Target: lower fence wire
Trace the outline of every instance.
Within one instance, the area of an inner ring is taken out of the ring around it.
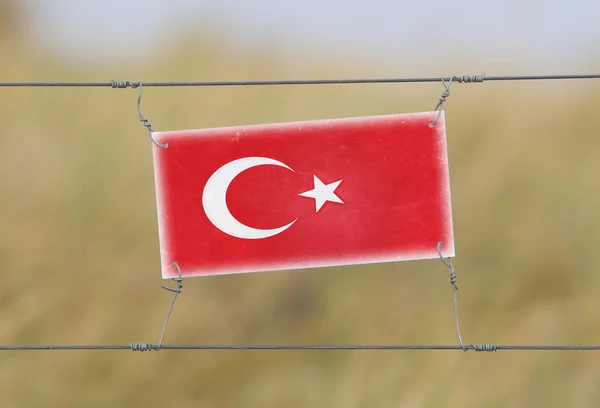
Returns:
[[[504,345],[474,344],[462,346],[458,345],[166,345],[162,344],[160,350],[409,350],[453,350],[457,351],[470,350],[485,352],[505,350],[510,351],[536,351],[600,351],[600,345]],[[118,350],[147,351],[158,350],[158,345],[148,344],[130,344],[128,345],[28,345],[0,346],[0,351],[22,351],[51,350],[55,351],[96,350]]]

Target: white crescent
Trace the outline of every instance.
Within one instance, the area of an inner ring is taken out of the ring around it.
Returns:
[[[284,231],[292,225],[297,219],[282,227],[271,229],[259,229],[250,227],[238,221],[230,212],[227,206],[226,200],[226,196],[229,185],[237,175],[250,168],[262,165],[272,165],[286,168],[293,171],[290,167],[276,160],[262,157],[247,157],[232,161],[224,165],[214,172],[208,180],[204,188],[202,200],[204,210],[208,218],[215,227],[227,234],[238,238],[247,239],[262,239],[276,235]]]

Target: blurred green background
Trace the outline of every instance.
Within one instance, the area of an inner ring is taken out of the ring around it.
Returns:
[[[102,344],[157,343],[171,297],[161,286],[151,144],[136,112],[137,90],[70,88],[2,88],[0,92],[0,271],[0,344]],[[598,270],[600,139],[595,118],[600,108],[600,81],[537,81],[454,85],[445,108],[446,113],[462,334],[466,343],[533,344],[600,344],[600,276]],[[0,406],[5,407],[155,407],[306,407],[591,407],[600,406],[600,355],[594,352],[304,351],[164,351],[147,353],[124,351],[0,352]],[[170,344],[457,344],[448,271],[439,260],[379,265],[188,279],[175,307],[165,339]],[[233,80],[478,74],[468,60],[457,56],[441,65],[391,70],[366,51],[333,58],[323,53],[299,53],[293,61],[263,46],[237,47],[217,24],[190,33],[144,57],[81,65],[37,45],[25,34],[26,14],[18,1],[1,0],[0,5],[0,81],[111,80]],[[142,110],[156,131],[423,111],[432,110],[444,88],[439,84],[218,88],[145,88]],[[509,56],[488,75],[531,73]],[[582,61],[578,72],[597,72],[600,65]]]

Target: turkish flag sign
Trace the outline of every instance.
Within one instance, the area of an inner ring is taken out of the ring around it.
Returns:
[[[434,127],[429,126],[438,112],[418,113],[181,131],[155,132],[152,137],[159,143],[169,143],[166,148],[153,146],[162,278],[177,278],[177,270],[171,265],[176,261],[185,277],[437,258],[437,242],[443,242],[441,252],[444,257],[454,257],[454,247],[444,113]]]

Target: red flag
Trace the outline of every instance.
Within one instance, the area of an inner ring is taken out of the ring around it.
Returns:
[[[437,112],[419,113],[195,130],[156,132],[152,135],[158,143],[168,142],[166,149],[154,145],[154,159],[160,245],[163,279],[178,277],[172,263],[177,262],[184,277],[423,259],[438,258],[437,243],[443,241],[442,254],[446,257],[454,257],[454,247],[444,114],[432,129],[428,124],[436,118]]]

